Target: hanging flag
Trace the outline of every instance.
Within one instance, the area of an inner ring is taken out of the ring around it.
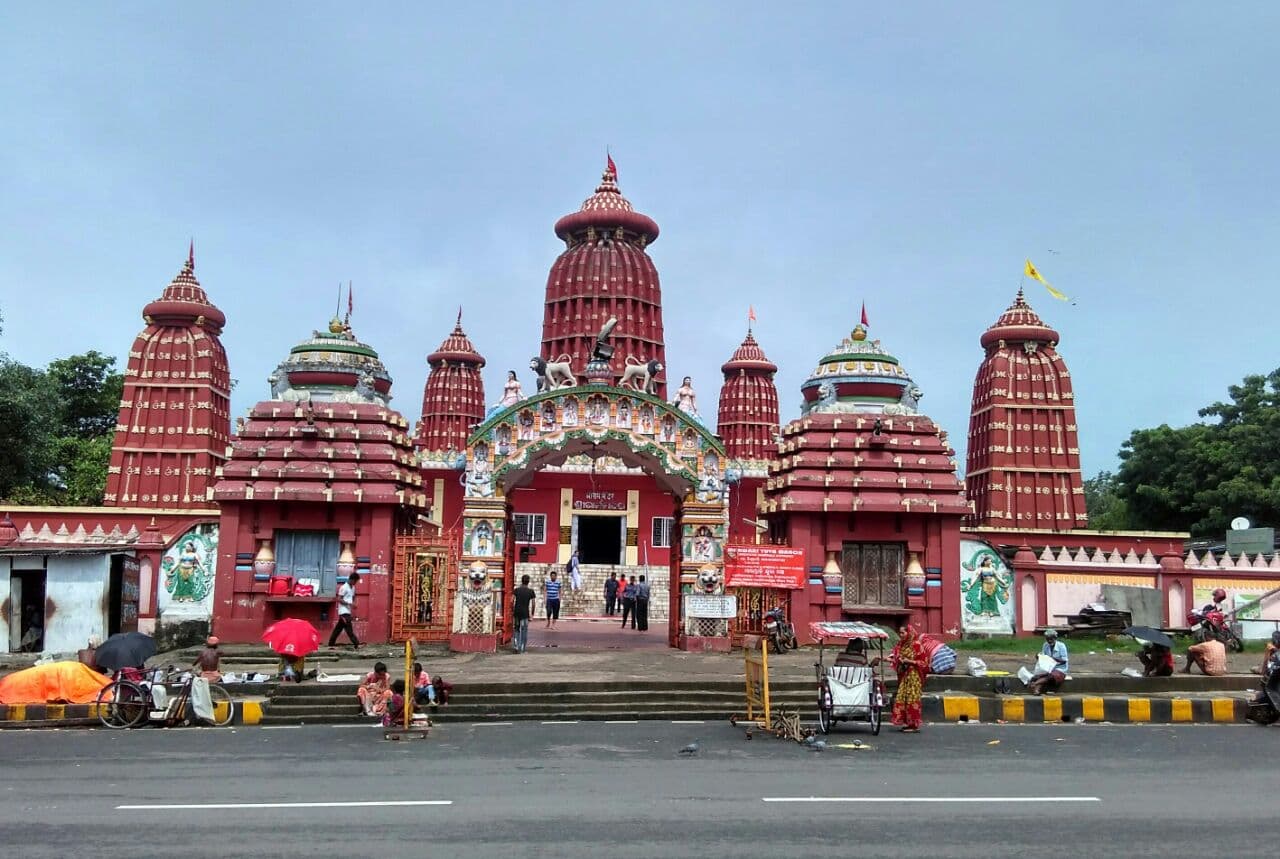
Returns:
[[[1069,300],[1067,296],[1049,284],[1028,258],[1025,262],[1024,274],[1029,277],[1039,282],[1044,286],[1051,296],[1059,300],[1065,301]]]
[[[869,324],[867,314],[865,306],[865,301],[862,302],[861,317],[861,325],[868,328]]]
[[[352,284],[349,280],[348,289],[348,302],[347,319],[349,320],[353,310]]]
[[[618,175],[616,166],[610,154],[607,151],[607,169],[616,181]]]
[[[753,306],[749,304],[749,310],[748,317],[749,321],[756,321],[757,318]]]

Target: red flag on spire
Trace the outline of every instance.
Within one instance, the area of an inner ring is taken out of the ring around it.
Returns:
[[[861,324],[865,327],[869,326],[869,324],[865,305],[865,301],[862,302],[861,317]]]
[[[349,281],[348,288],[348,306],[347,315],[348,321],[352,313],[353,309],[352,281]]]
[[[756,321],[757,318],[754,309],[753,305],[749,305],[749,310],[748,317],[749,321]]]
[[[189,246],[189,250],[188,265],[193,268],[194,266],[194,241],[192,237]]]
[[[610,154],[607,151],[607,170],[613,177],[616,181],[618,175],[616,166]]]

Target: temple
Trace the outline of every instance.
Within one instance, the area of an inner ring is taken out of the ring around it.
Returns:
[[[147,325],[130,350],[104,508],[0,508],[0,640],[12,649],[69,650],[116,631],[139,628],[171,643],[192,642],[211,629],[227,641],[253,642],[277,618],[305,617],[327,632],[338,586],[358,571],[356,632],[368,643],[414,639],[462,650],[494,650],[511,639],[511,592],[523,574],[540,583],[553,571],[577,570],[564,589],[562,617],[600,616],[606,577],[645,575],[651,585],[650,621],[672,648],[724,650],[760,629],[765,611],[782,607],[806,641],[810,622],[857,619],[890,626],[909,621],[942,635],[1028,634],[1085,604],[1145,592],[1163,624],[1218,586],[1241,598],[1280,587],[1280,557],[1188,553],[1185,533],[1102,533],[1086,528],[1073,386],[1054,331],[1021,293],[983,334],[973,391],[934,391],[927,402],[973,395],[964,474],[945,429],[929,417],[909,367],[912,343],[881,344],[864,318],[816,362],[798,391],[799,415],[783,419],[773,364],[751,328],[722,365],[719,393],[703,390],[665,349],[659,269],[650,253],[660,228],[622,195],[612,159],[592,195],[553,225],[564,248],[549,266],[540,336],[499,317],[468,320],[478,339],[528,337],[529,364],[501,369],[503,383],[486,397],[483,356],[457,319],[424,317],[422,328],[448,334],[428,356],[420,413],[405,417],[390,406],[392,381],[373,346],[356,338],[350,319],[335,319],[292,347],[231,433],[228,362],[218,338],[228,321],[195,279],[193,252],[173,282],[142,312]]]

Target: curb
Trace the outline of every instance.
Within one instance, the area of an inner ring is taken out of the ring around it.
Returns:
[[[1177,724],[1182,723],[1236,723],[1244,721],[1249,702],[1232,697],[1158,698],[1123,696],[1008,696],[989,698],[968,695],[942,696],[926,696],[921,703],[925,719],[946,722],[972,721],[1034,724],[1082,721],[1089,722]]]
[[[7,729],[31,727],[69,727],[99,725],[97,703],[89,704],[24,704],[0,705],[0,729]],[[262,720],[267,702],[263,700],[235,700],[236,707],[231,725],[258,725]]]

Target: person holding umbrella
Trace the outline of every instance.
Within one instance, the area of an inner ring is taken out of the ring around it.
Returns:
[[[136,631],[113,635],[97,648],[95,655],[95,662],[98,668],[106,673],[110,673],[126,669],[136,669],[140,671],[144,668],[146,660],[156,654],[156,644],[151,636]]]
[[[1167,635],[1159,630],[1148,627],[1130,627],[1124,630],[1142,645],[1138,657],[1143,666],[1143,677],[1170,677],[1174,671],[1174,658],[1172,652],[1173,640]]]
[[[281,675],[284,680],[302,681],[304,672],[304,657],[319,649],[319,632],[307,621],[295,618],[286,618],[275,623],[263,633],[262,640],[282,657]]]

